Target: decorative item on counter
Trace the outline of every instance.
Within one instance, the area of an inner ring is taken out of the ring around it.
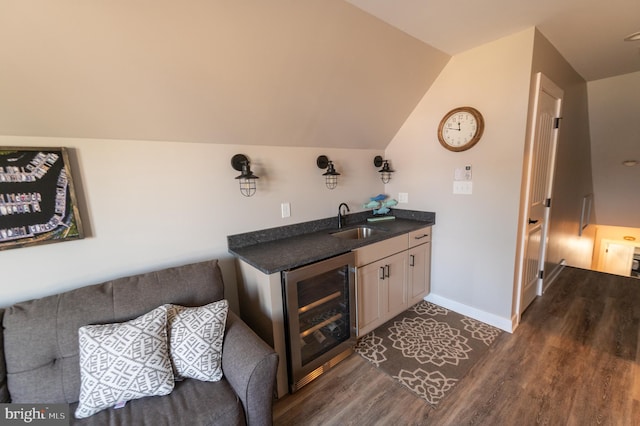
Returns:
[[[390,212],[390,207],[392,207],[398,204],[398,203],[395,199],[391,199],[381,202],[380,208],[376,210],[374,209],[373,213],[376,214],[386,214]]]
[[[362,206],[365,208],[368,209],[375,209],[380,207],[380,202],[378,201],[370,201],[370,202]]]
[[[396,217],[387,214],[391,212],[390,208],[398,204],[398,202],[394,199],[385,200],[388,196],[384,194],[380,194],[369,199],[371,200],[362,207],[372,210],[373,215],[385,215],[366,219],[370,222],[388,220],[392,220]]]

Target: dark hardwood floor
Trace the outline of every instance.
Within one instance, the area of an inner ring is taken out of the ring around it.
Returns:
[[[276,425],[533,425],[640,425],[640,280],[566,267],[545,294],[537,299],[525,312],[520,325],[513,334],[505,333],[496,341],[488,353],[435,409],[431,407],[359,356],[354,354],[326,374],[294,394],[277,401],[274,407],[274,421]]]

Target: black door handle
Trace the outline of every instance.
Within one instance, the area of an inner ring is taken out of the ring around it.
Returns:
[[[530,217],[528,220],[529,225],[530,224],[535,224],[539,222],[539,220],[532,220]]]

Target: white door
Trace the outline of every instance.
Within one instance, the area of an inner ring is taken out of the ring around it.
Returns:
[[[522,228],[520,259],[520,300],[519,313],[523,312],[537,295],[542,295],[542,278],[546,248],[547,234],[548,230],[547,226],[550,212],[556,149],[563,91],[539,72],[536,77],[536,90],[533,107],[532,123],[526,154],[526,178],[524,192],[525,201],[523,211],[525,215],[521,218]]]

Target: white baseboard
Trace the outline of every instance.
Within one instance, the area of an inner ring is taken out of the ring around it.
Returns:
[[[555,266],[555,267],[543,281],[543,294],[550,286],[562,271],[566,265],[566,260],[562,259],[559,264]]]
[[[469,306],[435,294],[431,293],[425,297],[424,300],[466,316],[493,326],[510,333],[514,331],[517,325],[515,317],[511,319],[498,316]]]

